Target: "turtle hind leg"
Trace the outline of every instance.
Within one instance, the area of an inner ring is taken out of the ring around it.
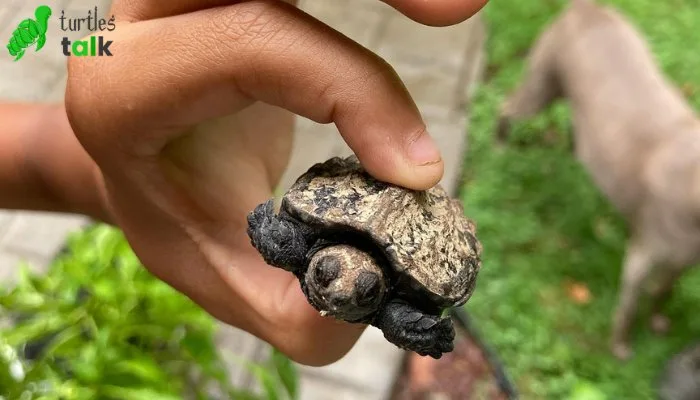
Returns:
[[[23,49],[16,53],[16,56],[14,60],[12,61],[17,61],[21,59],[24,55],[25,54],[25,50]]]
[[[37,37],[37,43],[35,51],[39,51],[45,44],[46,40],[46,36],[47,35],[43,34]]]
[[[247,232],[253,245],[262,256],[266,263],[281,268],[299,275],[303,274],[306,261],[306,255],[309,249],[307,242],[307,232],[301,225],[287,218],[275,214],[273,199],[257,206],[248,216],[248,227]]]
[[[372,324],[382,330],[386,339],[400,348],[413,351],[422,356],[430,356],[436,359],[440,359],[443,353],[451,352],[454,348],[455,331],[451,319],[425,313],[399,299],[390,301],[379,311]]]

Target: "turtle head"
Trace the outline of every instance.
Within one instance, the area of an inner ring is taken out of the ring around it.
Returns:
[[[353,322],[362,321],[378,310],[387,291],[387,287],[382,269],[371,255],[356,248],[348,245],[333,245],[325,248],[315,253],[310,261],[305,278],[309,299],[312,304],[324,315],[329,315],[342,320]]]
[[[51,8],[45,5],[44,5],[37,7],[35,11],[35,16],[37,20],[37,21],[41,21],[46,20],[52,15],[52,11]]]

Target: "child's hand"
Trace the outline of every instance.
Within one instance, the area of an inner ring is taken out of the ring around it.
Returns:
[[[114,2],[117,29],[110,34],[112,57],[71,57],[65,107],[76,136],[99,167],[98,180],[110,218],[124,230],[136,253],[151,272],[186,294],[219,319],[257,335],[300,362],[318,365],[335,361],[350,349],[364,329],[320,317],[305,299],[295,278],[289,273],[267,266],[251,245],[246,234],[246,215],[258,204],[268,199],[286,167],[291,147],[292,112],[323,123],[333,122],[368,171],[377,178],[420,190],[435,185],[442,176],[443,163],[410,96],[390,66],[369,51],[283,1],[161,0],[123,0]],[[385,0],[411,18],[433,25],[455,23],[473,14],[487,0]]]

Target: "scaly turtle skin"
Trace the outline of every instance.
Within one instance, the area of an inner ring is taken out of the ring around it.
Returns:
[[[465,217],[460,203],[450,198],[439,185],[425,191],[413,191],[376,180],[366,173],[354,156],[344,159],[334,158],[314,166],[301,176],[283,198],[279,214],[275,214],[272,200],[258,206],[248,217],[250,239],[268,264],[290,271],[296,275],[309,302],[323,314],[350,322],[369,323],[381,329],[388,340],[399,347],[437,358],[453,349],[454,329],[449,318],[439,316],[445,308],[463,305],[472,294],[480,266],[481,244],[476,240],[474,224]]]
[[[51,15],[51,9],[47,6],[39,6],[35,11],[36,20],[26,19],[20,22],[14,31],[6,47],[10,55],[15,57],[14,61],[17,61],[23,57],[27,48],[35,44],[38,52],[44,45],[46,41],[46,33],[48,26],[48,19]]]

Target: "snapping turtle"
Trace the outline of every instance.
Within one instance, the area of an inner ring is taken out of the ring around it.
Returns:
[[[299,178],[283,198],[279,214],[275,213],[272,199],[258,206],[248,215],[248,233],[252,243],[267,263],[294,273],[311,305],[324,314],[349,322],[371,324],[382,330],[386,339],[401,348],[437,358],[453,349],[454,329],[451,319],[440,317],[445,308],[463,305],[472,294],[480,265],[481,245],[475,237],[475,225],[464,216],[461,204],[449,197],[439,185],[425,191],[413,191],[376,180],[363,169],[355,156],[346,158],[335,157],[313,166]]]

